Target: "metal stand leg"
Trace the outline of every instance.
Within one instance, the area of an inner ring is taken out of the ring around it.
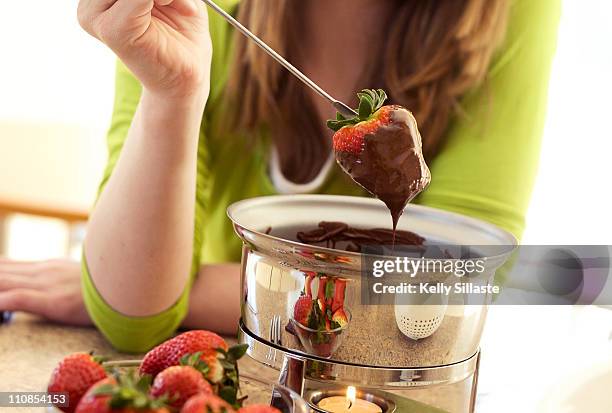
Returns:
[[[284,360],[282,369],[279,378],[279,384],[283,385],[301,395],[303,391],[304,383],[305,361],[286,356]]]
[[[285,356],[279,379],[279,383],[301,395],[304,387],[304,371],[305,363],[304,361]],[[282,395],[274,391],[270,405],[279,409],[281,412],[285,413],[287,408],[286,403],[283,399]]]

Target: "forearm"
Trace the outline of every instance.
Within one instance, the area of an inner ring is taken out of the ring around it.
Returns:
[[[163,101],[144,91],[117,164],[98,201],[90,219],[84,248],[91,277],[97,289],[106,302],[117,311],[130,316],[146,316],[158,313],[170,307],[180,296],[189,279],[192,254],[196,168],[199,127],[206,98],[197,96],[175,101]]]
[[[193,329],[207,329],[222,334],[233,335],[237,332],[236,328],[240,315],[240,265],[234,263],[222,264],[203,265],[191,291],[188,315],[183,322],[182,327]]]

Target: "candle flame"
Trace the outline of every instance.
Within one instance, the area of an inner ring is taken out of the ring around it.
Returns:
[[[356,388],[353,386],[349,386],[347,389],[347,394],[346,396],[349,403],[349,406],[351,406],[355,403],[356,397]]]

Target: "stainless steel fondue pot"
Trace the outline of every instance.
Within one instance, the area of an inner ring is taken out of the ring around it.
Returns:
[[[323,195],[293,195],[255,198],[236,203],[227,208],[236,232],[243,242],[242,267],[242,301],[241,340],[250,345],[249,354],[258,361],[281,371],[281,381],[304,395],[329,387],[354,385],[401,395],[411,390],[410,397],[427,389],[425,396],[413,398],[424,400],[438,391],[455,392],[459,401],[439,404],[443,411],[470,411],[473,406],[480,340],[491,295],[483,295],[479,302],[458,293],[429,305],[437,311],[436,326],[430,326],[423,338],[411,338],[401,326],[398,308],[411,309],[400,305],[365,303],[362,297],[363,267],[367,257],[360,253],[303,244],[296,240],[296,232],[316,228],[319,221],[341,221],[358,228],[391,228],[390,214],[382,202],[373,198]],[[412,231],[426,238],[426,244],[453,246],[493,246],[481,253],[486,260],[484,272],[478,276],[481,283],[492,284],[496,270],[507,260],[518,242],[509,233],[491,224],[454,213],[417,205],[409,205],[399,222],[398,229]],[[324,314],[328,314],[326,328],[314,328],[294,320],[296,301],[305,296],[318,297]],[[347,323],[342,326],[329,321],[338,311],[343,309]],[[413,282],[428,277],[435,279],[439,274],[417,274]]]

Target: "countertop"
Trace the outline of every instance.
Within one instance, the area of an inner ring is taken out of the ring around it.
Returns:
[[[528,412],[559,412],[542,406],[551,404],[551,398],[569,397],[573,391],[576,395],[589,394],[574,385],[581,381],[597,368],[597,374],[607,374],[607,380],[612,378],[612,310],[589,306],[578,307],[491,306],[482,342],[482,355],[477,413]],[[135,359],[134,355],[116,353],[95,329],[70,327],[51,324],[29,315],[16,314],[10,324],[0,326],[0,391],[40,391],[45,389],[51,371],[62,358],[69,353],[92,350],[115,359]],[[241,363],[241,370],[252,375],[270,375],[269,371],[246,357]],[[14,408],[5,410],[14,413],[42,411],[34,408]],[[563,412],[581,412],[579,403]],[[608,392],[597,397],[612,397]]]
[[[9,392],[45,391],[51,372],[60,360],[67,355],[76,352],[86,352],[91,351],[114,360],[127,359],[131,360],[141,358],[143,355],[123,354],[115,351],[95,328],[70,327],[50,323],[33,316],[20,313],[16,313],[9,324],[0,325],[0,391]],[[240,362],[240,371],[256,377],[263,377],[269,380],[277,380],[278,372],[257,363],[248,357],[244,357]],[[435,400],[452,403],[456,395],[450,391],[441,396],[437,393],[425,397],[424,401],[431,403]],[[44,408],[27,408],[0,408],[0,412],[6,411],[13,413],[45,412]],[[225,338],[230,343],[234,343],[235,339]]]
[[[0,391],[45,391],[52,370],[62,358],[71,353],[93,351],[97,354],[103,355],[113,359],[139,359],[138,355],[123,354],[116,352],[94,328],[67,327],[62,325],[52,324],[30,315],[19,313],[14,315],[10,323],[0,325]],[[246,356],[240,363],[241,370],[255,376],[269,375],[270,371],[264,369]],[[11,413],[42,412],[43,408],[0,408],[0,411],[7,411]]]

